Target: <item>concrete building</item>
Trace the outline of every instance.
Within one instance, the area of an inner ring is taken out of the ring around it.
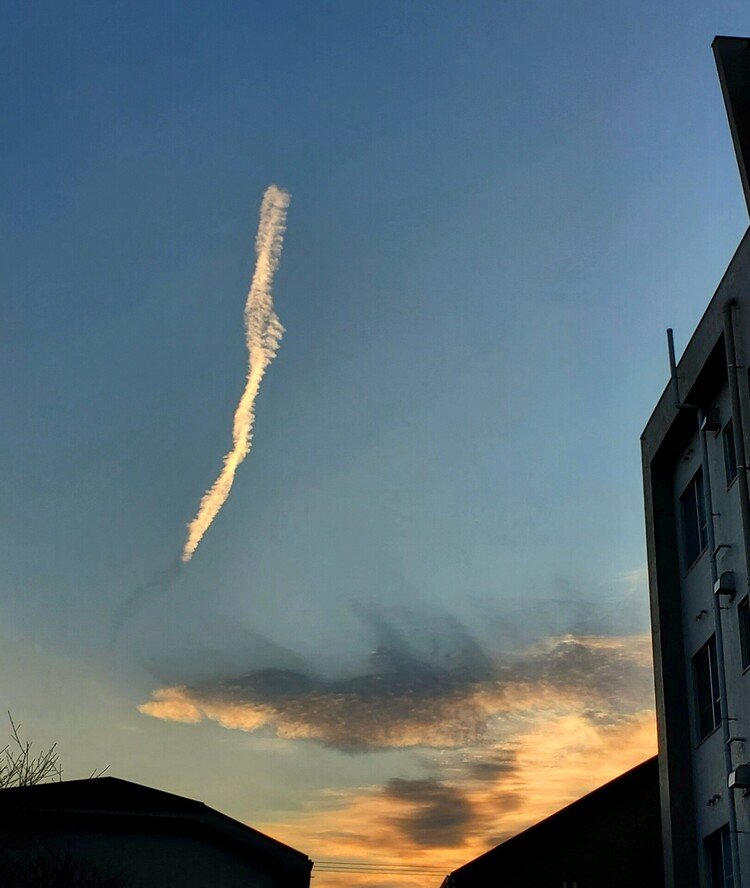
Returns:
[[[33,873],[48,865],[42,862],[59,860],[80,862],[84,870],[94,869],[97,875],[84,884],[127,886],[137,888],[309,888],[312,862],[306,855],[216,811],[200,802],[115,778],[103,777],[0,790],[0,883],[5,884],[3,872],[12,873],[18,867],[23,877],[11,880],[12,884],[53,884],[49,875],[41,882],[34,881]],[[56,873],[55,885],[80,883],[72,874],[67,880]]]
[[[611,888],[663,888],[658,765],[654,757],[451,873],[444,882],[442,888],[585,888],[592,886]]]
[[[750,761],[750,611],[748,603],[750,564],[750,505],[747,475],[750,423],[750,231],[744,237],[677,366],[670,347],[673,378],[657,404],[642,436],[647,543],[654,653],[665,874],[667,888],[750,888],[750,770],[741,767]],[[717,36],[713,46],[745,196],[750,206],[750,40]]]

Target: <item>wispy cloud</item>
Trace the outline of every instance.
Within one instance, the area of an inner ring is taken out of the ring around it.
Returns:
[[[271,289],[274,275],[279,263],[290,195],[273,184],[265,191],[260,210],[260,220],[256,240],[257,261],[244,312],[249,365],[245,389],[235,412],[232,432],[233,446],[224,458],[224,463],[218,478],[202,498],[197,514],[189,524],[187,537],[181,557],[184,563],[191,559],[206,531],[213,521],[229,495],[237,469],[251,449],[254,418],[254,405],[262,378],[278,349],[283,332],[283,328],[274,310]]]
[[[615,579],[624,586],[628,595],[637,596],[642,600],[647,600],[648,596],[648,566],[644,563],[637,567],[620,573]]]
[[[124,626],[149,602],[168,592],[177,580],[181,569],[181,562],[176,556],[174,562],[165,569],[157,572],[150,580],[133,590],[117,607],[113,617],[111,631],[111,639],[114,644],[117,640]]]

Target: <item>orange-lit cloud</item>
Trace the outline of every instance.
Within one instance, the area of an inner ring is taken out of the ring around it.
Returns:
[[[649,637],[565,636],[545,639],[510,658],[488,655],[468,637],[446,659],[424,657],[405,647],[374,652],[368,671],[346,679],[332,680],[304,672],[263,670],[223,681],[159,689],[139,710],[153,717],[192,724],[208,719],[229,728],[252,731],[263,728],[283,737],[318,742],[347,752],[422,747],[424,772],[397,775],[382,785],[330,790],[308,801],[290,817],[260,826],[279,838],[305,850],[316,860],[348,861],[408,867],[398,874],[317,871],[317,888],[351,886],[437,888],[446,873],[649,757],[656,751]]]
[[[251,449],[254,418],[254,404],[263,377],[278,349],[283,331],[283,327],[274,311],[271,290],[274,275],[279,263],[290,195],[273,184],[265,191],[260,210],[260,220],[256,240],[256,265],[244,312],[249,364],[245,388],[234,416],[232,436],[233,448],[226,454],[221,472],[211,488],[203,496],[196,517],[188,524],[188,533],[181,558],[186,562],[191,559],[204,534],[213,521],[229,495],[237,469]]]
[[[331,680],[299,671],[267,669],[220,681],[158,689],[139,709],[143,713],[163,720],[192,723],[208,718],[228,728],[250,731],[266,726],[285,739],[310,740],[351,752],[407,747],[458,748],[482,743],[485,737],[517,729],[514,724],[545,709],[555,710],[567,701],[586,701],[585,714],[590,720],[608,722],[640,707],[645,699],[650,700],[651,678],[647,639],[641,636],[627,639],[568,636],[544,641],[507,662],[491,658],[468,642],[464,654],[445,663],[420,659],[408,651],[375,651],[368,672],[350,678]]]
[[[363,861],[430,869],[428,875],[378,875],[318,873],[315,884],[322,888],[343,888],[347,886],[408,886],[412,888],[438,888],[442,879],[432,871],[442,868],[445,874],[655,754],[655,723],[650,708],[610,725],[595,725],[571,704],[554,717],[549,713],[528,725],[528,729],[515,737],[512,757],[505,746],[462,751],[461,764],[447,766],[447,779],[403,781],[400,787],[392,780],[389,785],[328,793],[310,804],[309,809],[290,819],[264,825],[274,835],[310,853],[315,860]],[[493,760],[499,761],[502,766],[493,770]]]

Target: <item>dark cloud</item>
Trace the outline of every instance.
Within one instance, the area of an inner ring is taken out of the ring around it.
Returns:
[[[385,787],[384,793],[391,801],[406,803],[413,809],[409,812],[390,818],[390,822],[406,838],[415,845],[425,847],[461,845],[469,834],[476,817],[470,801],[458,788],[445,785],[434,779],[417,779],[413,780],[394,778]]]
[[[516,771],[518,766],[514,756],[509,755],[501,757],[494,757],[483,760],[472,762],[469,768],[470,775],[480,781],[487,781],[494,782],[499,777],[509,775]]]
[[[228,726],[252,731],[267,725],[283,737],[313,740],[347,752],[414,746],[446,748],[477,744],[485,735],[490,718],[497,735],[498,721],[526,707],[554,704],[555,700],[578,699],[587,719],[597,724],[614,723],[624,715],[652,705],[652,681],[649,663],[642,649],[616,639],[566,637],[542,643],[511,660],[489,655],[456,621],[425,633],[420,626],[409,632],[374,618],[370,621],[379,640],[364,670],[348,677],[330,678],[302,668],[266,668],[231,677],[168,688],[156,693],[154,699],[140,708],[142,712],[167,719],[195,722],[206,716]],[[480,762],[488,779],[512,768],[512,761]]]
[[[642,657],[634,656],[635,652],[623,644],[608,643],[608,639],[580,638],[564,638],[509,667],[508,672],[514,679],[559,689],[578,691],[584,697],[589,696],[611,705],[640,695],[645,706],[651,702],[652,682],[650,666]]]
[[[369,670],[363,674],[343,679],[331,680],[312,673],[274,669],[262,670],[230,679],[193,686],[191,695],[196,702],[223,703],[231,706],[270,707],[286,722],[314,727],[314,736],[326,744],[350,752],[403,745],[418,745],[422,735],[429,746],[435,733],[444,735],[440,725],[450,725],[456,742],[470,743],[482,734],[485,718],[470,696],[471,688],[492,678],[490,661],[478,660],[472,652],[446,663],[439,658],[428,660],[407,650],[380,647],[371,654]]]

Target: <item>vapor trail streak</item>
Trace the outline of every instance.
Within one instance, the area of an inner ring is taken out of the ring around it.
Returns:
[[[225,457],[222,470],[213,485],[203,496],[196,516],[188,525],[188,534],[181,557],[184,563],[191,559],[206,531],[213,521],[229,495],[236,471],[251,449],[254,418],[254,403],[265,371],[275,356],[284,330],[274,310],[271,290],[274,274],[278,267],[285,229],[286,215],[291,195],[272,184],[264,193],[260,211],[260,218],[256,241],[257,262],[244,312],[249,362],[246,386],[234,415],[233,428],[233,447]]]
[[[114,615],[111,631],[111,640],[113,644],[117,642],[123,628],[131,620],[151,601],[169,592],[178,579],[181,568],[180,560],[176,556],[174,560],[166,569],[156,572],[151,579],[132,591],[119,606]]]

